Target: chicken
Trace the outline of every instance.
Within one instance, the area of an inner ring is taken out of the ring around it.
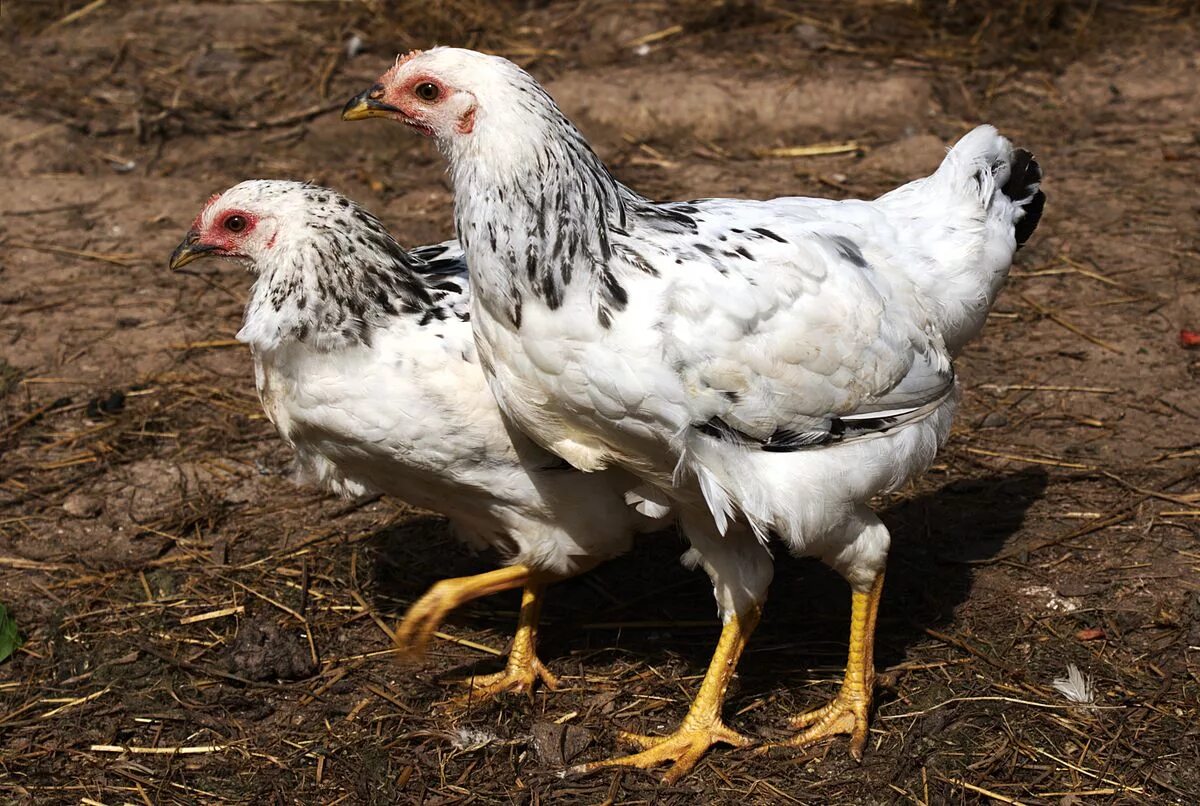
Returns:
[[[507,691],[530,690],[538,679],[554,689],[556,681],[535,652],[535,635],[545,584],[582,572],[627,550],[635,533],[661,527],[665,510],[636,498],[632,478],[620,470],[593,475],[578,472],[507,425],[489,391],[471,333],[468,282],[460,248],[454,241],[405,252],[375,217],[330,189],[289,181],[247,181],[211,198],[169,261],[174,270],[204,256],[233,257],[256,276],[238,339],[250,345],[261,404],[283,439],[296,450],[303,477],[350,496],[376,490],[445,515],[466,543],[498,549],[509,561],[505,568],[471,577],[441,581],[411,607],[395,634],[399,646],[419,654],[450,610],[478,597],[524,585],[517,632],[504,672],[475,680],[465,698],[478,700]],[[628,503],[627,499],[656,517],[644,516]]]
[[[1043,209],[1039,166],[987,125],[966,134],[935,173],[871,201],[708,199],[684,203],[653,203],[615,180],[581,135],[532,76],[504,58],[458,49],[438,48],[402,56],[378,83],[347,103],[343,118],[389,117],[437,140],[451,167],[456,220],[473,284],[472,315],[480,355],[502,410],[535,440],[583,471],[623,466],[650,484],[652,498],[672,504],[692,548],[686,558],[709,573],[724,627],[708,672],[680,727],[668,737],[634,739],[643,752],[582,767],[672,765],[666,779],[677,780],[714,742],[748,743],[721,722],[721,703],[742,649],[758,620],[773,570],[768,546],[777,539],[795,554],[818,557],[845,576],[852,590],[851,637],[843,686],[829,705],[793,719],[800,731],[789,743],[799,747],[838,733],[850,733],[850,752],[860,758],[866,743],[873,679],[873,642],[890,534],[867,503],[877,494],[896,489],[928,466],[948,434],[957,399],[952,359],[982,326],[1019,244],[1029,237]]]

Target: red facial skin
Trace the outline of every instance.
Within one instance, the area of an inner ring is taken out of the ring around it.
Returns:
[[[430,83],[438,87],[439,92],[437,100],[432,103],[439,103],[449,96],[453,91],[448,89],[439,81],[430,76],[424,75],[419,75],[395,91],[396,101],[393,105],[402,111],[401,121],[422,135],[429,137],[434,137],[434,129],[424,122],[424,110],[415,93],[415,89],[419,84]]]
[[[414,51],[404,56],[387,72],[378,81],[386,88],[385,101],[401,111],[396,118],[424,136],[431,137],[435,136],[434,128],[426,122],[425,109],[432,105],[441,104],[458,92],[433,75],[420,74],[401,85],[392,84],[401,66],[420,52]],[[473,130],[475,122],[475,111],[473,106],[456,124],[457,131],[462,134],[468,134]],[[416,87],[424,83],[432,84],[438,88],[437,98],[432,101],[425,101],[416,94]]]
[[[207,210],[221,197],[214,195],[192,224],[191,231],[196,233],[196,244],[211,247],[216,254],[233,257],[245,257],[240,250],[245,240],[254,230],[258,222],[258,216],[244,210],[234,209],[223,212],[208,229],[202,229],[202,221]],[[236,232],[227,229],[227,224],[233,217],[240,217],[246,222],[244,228]],[[274,245],[273,237],[267,248]]]
[[[473,131],[475,120],[475,110],[473,107],[461,117],[456,127],[459,132],[464,135],[469,134]]]

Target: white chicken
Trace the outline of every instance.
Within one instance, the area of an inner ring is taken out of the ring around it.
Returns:
[[[705,679],[680,727],[667,737],[631,737],[642,752],[581,767],[672,765],[666,780],[681,777],[714,742],[749,743],[722,723],[721,705],[740,653],[757,622],[773,571],[768,545],[777,538],[795,554],[819,557],[843,575],[853,589],[851,635],[844,684],[829,705],[792,719],[802,730],[788,743],[801,746],[837,733],[850,733],[850,751],[859,758],[866,744],[873,679],[872,639],[891,536],[867,503],[877,494],[897,488],[929,465],[948,432],[957,401],[952,358],[982,326],[1017,249],[1035,227],[1043,205],[1038,165],[987,125],[970,132],[952,149],[937,172],[871,201],[709,199],[684,203],[653,203],[617,181],[534,78],[506,59],[460,49],[438,48],[405,55],[372,87],[349,102],[343,117],[387,116],[437,140],[451,167],[457,225],[473,284],[473,327],[496,399],[520,429],[581,470],[625,467],[651,484],[659,501],[673,504],[692,548],[688,556],[710,574],[724,629]]]
[[[625,501],[636,479],[621,471],[595,475],[580,473],[506,424],[488,388],[471,333],[468,282],[460,248],[454,241],[405,252],[375,217],[334,191],[295,181],[247,181],[211,198],[171,257],[170,268],[178,269],[203,256],[221,256],[242,261],[256,276],[238,339],[250,345],[261,404],[283,439],[296,450],[304,477],[350,496],[376,490],[444,515],[469,544],[497,548],[508,561],[507,567],[475,576],[441,581],[411,607],[395,634],[399,646],[419,654],[450,610],[478,597],[524,585],[518,628],[504,672],[474,679],[463,701],[484,699],[506,691],[530,690],[538,678],[553,689],[557,681],[536,655],[535,636],[545,584],[579,573],[628,549],[635,533],[660,527],[666,511],[629,494],[627,499],[656,517],[645,517]]]

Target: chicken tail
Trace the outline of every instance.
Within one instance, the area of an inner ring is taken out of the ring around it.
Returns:
[[[979,332],[1008,273],[1017,249],[1030,238],[1041,217],[1046,198],[1040,188],[1042,171],[1030,152],[1016,148],[992,126],[983,124],[957,141],[934,174],[902,186],[877,201],[909,236],[917,258],[906,265],[918,288],[934,302],[935,320],[952,354],[956,353]]]
[[[1040,220],[1045,202],[1045,194],[1039,189],[1042,176],[1040,167],[1033,155],[1025,149],[1015,149],[1012,154],[1011,171],[1008,179],[1001,188],[1001,192],[1018,206],[1022,213],[1015,223],[1015,236],[1018,247],[1024,244],[1035,230]]]
[[[1035,158],[1025,149],[1016,148],[991,125],[982,125],[962,137],[949,152],[933,178],[935,182],[960,197],[966,196],[982,206],[989,224],[998,224],[1014,238],[1016,247],[1024,244],[1036,229],[1045,203],[1045,195],[1040,188],[1042,172]]]

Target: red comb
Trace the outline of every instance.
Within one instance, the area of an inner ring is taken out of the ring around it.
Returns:
[[[385,81],[394,74],[407,62],[422,54],[425,51],[419,50],[412,50],[407,53],[398,55],[395,64],[381,77],[381,81]]]
[[[221,198],[222,193],[218,192],[211,195],[204,205],[201,211],[194,220],[192,226],[193,229],[198,229],[205,212]]]
[[[425,52],[419,49],[410,51],[408,53],[399,55],[395,65],[397,67]]]

